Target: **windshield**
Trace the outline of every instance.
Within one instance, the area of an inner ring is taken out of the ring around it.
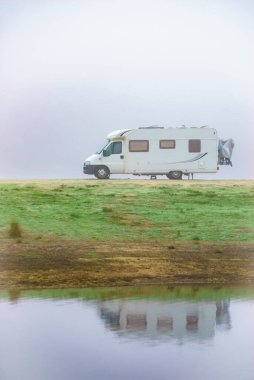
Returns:
[[[105,145],[104,143],[104,145],[100,150],[96,151],[96,154],[101,154],[104,149],[107,149],[105,148],[109,145],[110,141],[109,139]]]

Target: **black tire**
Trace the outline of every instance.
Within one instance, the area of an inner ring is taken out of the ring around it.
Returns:
[[[167,174],[166,175],[169,179],[176,180],[181,180],[182,178],[182,172],[180,171],[172,171]]]
[[[95,168],[94,173],[95,177],[99,179],[108,179],[110,177],[110,173],[109,169],[105,166],[97,166],[99,167]]]

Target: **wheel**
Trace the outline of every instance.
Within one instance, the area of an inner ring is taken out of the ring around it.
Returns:
[[[182,179],[182,172],[180,171],[172,171],[167,174],[165,175],[170,179],[175,180]]]
[[[95,177],[99,179],[108,179],[110,175],[110,173],[109,169],[105,166],[100,166],[96,168],[94,172]]]

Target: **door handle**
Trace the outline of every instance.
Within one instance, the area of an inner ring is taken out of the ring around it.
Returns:
[[[120,155],[120,159],[123,159],[124,157],[124,155]]]

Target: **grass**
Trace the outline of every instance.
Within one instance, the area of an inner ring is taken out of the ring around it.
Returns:
[[[248,284],[254,282],[254,258],[253,253],[254,231],[254,181],[155,181],[143,180],[129,181],[123,180],[101,181],[95,180],[69,181],[45,181],[8,183],[0,182],[0,289],[28,289],[92,287],[130,285],[217,284]]]
[[[15,222],[14,220],[13,223],[12,221],[8,230],[8,236],[13,239],[21,238],[22,234],[22,233],[19,223]]]
[[[8,229],[13,219],[22,230],[42,236],[55,235],[64,239],[104,241],[141,242],[149,241],[166,242],[171,240],[182,241],[250,242],[254,240],[254,195],[252,183],[247,186],[237,184],[230,186],[226,184],[191,181],[174,182],[170,181],[111,181],[96,181],[42,182],[13,184],[1,183],[0,188],[1,205],[0,210],[0,227],[3,235]],[[12,235],[18,234],[18,228]]]
[[[170,286],[122,287],[100,288],[70,289],[35,290],[31,291],[4,291],[0,292],[0,299],[8,299],[16,302],[20,299],[28,298],[61,300],[66,299],[92,300],[96,300],[129,299],[164,300],[165,301],[185,300],[192,301],[217,301],[233,299],[252,299],[254,294],[254,290],[253,286],[241,286],[237,285],[231,286],[196,286]]]

